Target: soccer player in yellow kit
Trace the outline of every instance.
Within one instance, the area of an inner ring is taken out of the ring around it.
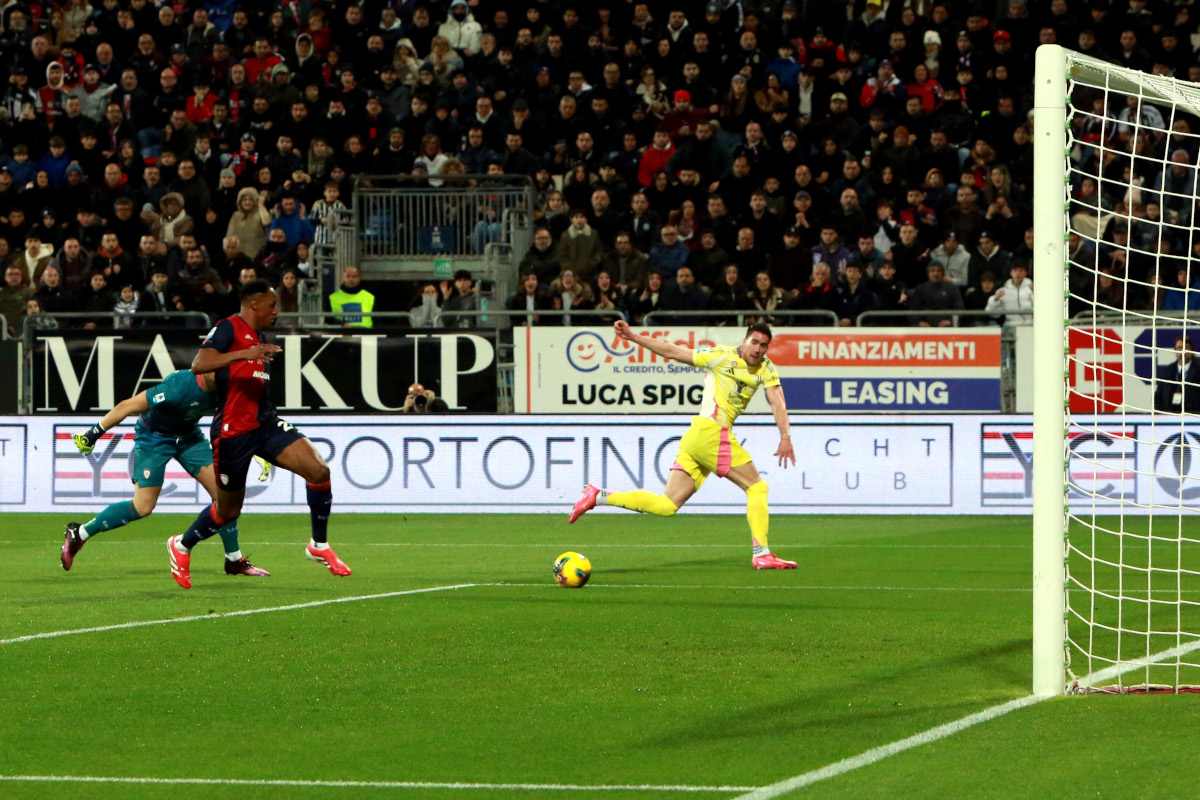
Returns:
[[[611,493],[589,484],[568,519],[572,523],[597,505],[608,505],[664,516],[673,515],[692,496],[711,472],[730,480],[746,492],[748,518],[752,540],[752,566],[756,569],[795,569],[797,563],[779,558],[768,549],[768,490],[750,456],[738,442],[732,430],[733,423],[745,409],[759,387],[763,387],[781,437],[775,454],[783,468],[796,462],[790,434],[786,405],[777,371],[766,355],[773,334],[764,322],[750,326],[741,345],[704,348],[695,351],[651,336],[635,334],[625,321],[615,322],[615,334],[663,357],[707,370],[701,408],[682,439],[663,494],[641,489]]]

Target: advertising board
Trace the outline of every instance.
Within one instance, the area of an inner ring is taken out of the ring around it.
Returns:
[[[336,512],[537,512],[565,514],[587,481],[612,489],[641,487],[659,490],[664,484],[688,420],[677,415],[631,418],[620,416],[321,416],[290,417],[331,465]],[[768,415],[748,415],[734,429],[769,484],[773,514],[1028,514],[1032,506],[1032,422],[1027,415],[907,415],[885,421],[876,416],[799,415],[792,418],[793,441],[800,460],[795,468],[781,469],[773,456],[779,437]],[[1120,421],[1105,415],[1081,419],[1069,434],[1071,504],[1079,511],[1142,513],[1153,507],[1165,513],[1200,510],[1200,424],[1182,427],[1131,415]],[[82,427],[79,417],[0,417],[0,502],[4,509],[81,514],[132,494],[128,474],[132,427],[119,427],[88,457],[76,452],[69,435]],[[304,482],[278,469],[268,483],[249,482],[247,512],[307,511]],[[744,514],[745,495],[730,482],[711,478],[683,509],[687,512]],[[194,481],[175,464],[170,464],[159,505],[161,511],[192,511],[207,500]]]
[[[848,329],[776,328],[768,355],[779,371],[789,410],[809,412],[980,412],[1000,410],[1000,329]],[[515,408],[524,413],[691,413],[700,403],[705,371],[663,359],[643,347],[621,340],[608,328],[526,327],[515,331]],[[678,327],[646,329],[649,335],[692,348],[739,344],[744,329],[728,327]],[[750,412],[767,410],[761,392],[750,405]]]
[[[277,408],[286,412],[388,413],[398,411],[403,405],[409,384],[419,382],[435,388],[452,410],[492,411],[496,409],[496,351],[494,337],[474,333],[407,331],[374,331],[360,334],[272,332],[268,339],[284,348],[271,367],[271,394]],[[102,333],[78,332],[39,332],[34,339],[31,389],[36,413],[100,412],[160,381],[166,374],[189,365],[206,331],[193,328],[159,332],[138,330]]]
[[[1069,409],[1075,414],[1131,413],[1143,414],[1156,408],[1156,377],[1177,358],[1175,343],[1184,338],[1196,352],[1200,352],[1200,332],[1195,324],[1184,326],[1173,319],[1164,321],[1172,324],[1156,326],[1134,325],[1108,325],[1100,327],[1071,327],[1067,334],[1068,365],[1067,370]],[[1035,344],[1032,326],[1024,326],[1016,328],[1015,412],[1032,412],[1034,387],[1032,366]],[[1159,401],[1170,398],[1171,393],[1157,397]]]

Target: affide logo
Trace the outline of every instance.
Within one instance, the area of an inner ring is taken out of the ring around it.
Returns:
[[[1124,401],[1124,341],[1114,328],[1083,329],[1071,328],[1068,333],[1068,369],[1069,407],[1072,412],[1083,413],[1111,412],[1117,410]]]

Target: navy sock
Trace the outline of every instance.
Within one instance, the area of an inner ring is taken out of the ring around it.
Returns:
[[[211,505],[202,510],[184,534],[180,543],[186,548],[190,550],[200,542],[216,534],[217,530],[230,520],[218,519],[215,507]]]
[[[331,511],[332,501],[331,483],[327,481],[319,484],[307,483],[307,499],[310,510],[312,540],[317,543],[325,543],[327,539],[328,520]]]

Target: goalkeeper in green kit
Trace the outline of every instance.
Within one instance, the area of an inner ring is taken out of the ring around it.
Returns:
[[[134,448],[129,459],[129,477],[136,487],[133,500],[111,504],[86,523],[67,523],[60,559],[64,570],[70,570],[77,555],[91,536],[120,527],[149,515],[155,507],[163,484],[167,463],[174,458],[215,499],[217,491],[211,446],[199,426],[200,419],[214,413],[213,375],[196,375],[190,370],[180,370],[171,374],[155,386],[121,402],[86,432],[73,435],[73,441],[81,453],[90,454],[105,433],[130,416],[139,415],[135,428]],[[269,572],[250,563],[239,551],[237,524],[235,520],[217,530],[225,547],[225,573],[264,578]],[[271,466],[267,462],[261,462],[260,480],[267,480]]]

